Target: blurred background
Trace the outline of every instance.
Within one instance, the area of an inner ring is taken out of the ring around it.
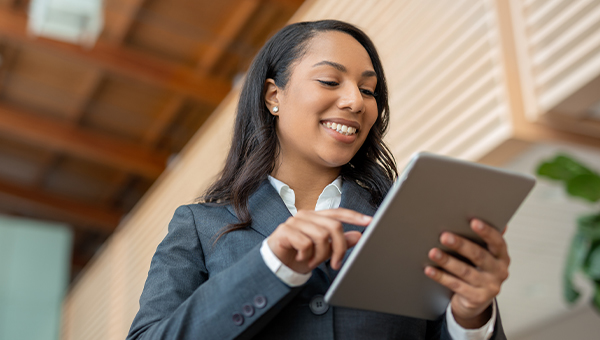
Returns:
[[[0,339],[123,339],[139,306],[138,301],[154,250],[166,233],[166,226],[177,206],[194,201],[220,171],[229,146],[239,82],[259,48],[275,32],[289,22],[330,18],[347,21],[364,29],[374,41],[383,60],[390,91],[391,123],[386,140],[402,169],[413,152],[424,150],[533,174],[541,163],[562,152],[600,173],[600,0],[219,0],[0,0]],[[512,257],[511,276],[498,299],[505,330],[510,339],[596,339],[600,331],[600,314],[589,305],[595,290],[586,275],[576,275],[575,283],[582,296],[571,305],[563,297],[563,271],[579,216],[598,212],[600,204],[569,197],[560,183],[542,179],[510,224],[506,236]]]

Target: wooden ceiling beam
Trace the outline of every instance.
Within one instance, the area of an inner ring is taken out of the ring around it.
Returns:
[[[162,108],[150,127],[146,130],[142,140],[143,144],[152,148],[156,146],[160,139],[164,134],[166,130],[171,124],[185,103],[185,97],[176,93],[169,100],[164,108]]]
[[[13,66],[18,56],[19,51],[16,47],[5,44],[0,45],[0,93],[2,92],[8,82],[10,75],[10,70]]]
[[[0,103],[0,133],[22,140],[30,144],[37,145],[43,148],[74,155],[92,161],[106,164],[128,172],[135,173],[153,180],[160,175],[166,166],[167,155],[155,152],[148,148],[126,141],[119,140],[102,134],[66,123],[36,115],[23,110],[8,106]]]
[[[0,0],[0,6],[9,7],[14,7],[17,3],[18,0]]]
[[[39,165],[35,176],[32,182],[34,186],[42,190],[43,190],[45,183],[47,177],[51,169],[56,168],[62,159],[62,155],[52,151],[53,150],[44,150],[44,154],[39,158]]]
[[[85,75],[84,83],[80,85],[81,90],[78,92],[82,93],[78,96],[76,103],[67,113],[67,115],[72,123],[76,125],[80,123],[83,118],[85,111],[91,100],[94,95],[98,89],[104,78],[104,71],[97,69],[92,69],[89,73]]]
[[[76,105],[69,109],[67,113],[68,119],[67,123],[75,126],[79,126],[85,113],[85,109],[89,103],[93,95],[99,86],[103,78],[103,73],[99,70],[92,70],[87,76],[82,86],[82,95],[77,100]],[[45,180],[51,171],[60,164],[62,158],[62,154],[47,150],[46,153],[40,163],[39,169],[34,182],[39,188],[43,188]]]
[[[118,195],[122,194],[127,188],[128,183],[132,180],[132,175],[126,172],[119,172],[112,181],[109,189],[105,191],[105,192],[99,199],[100,202],[105,205],[110,206],[114,204],[118,197]]]
[[[27,17],[22,13],[0,7],[0,36],[23,45],[45,50],[55,54],[59,54],[66,58],[90,64],[107,72],[132,78],[139,81],[151,83],[158,87],[185,94],[207,104],[217,106],[229,92],[231,88],[231,81],[200,74],[192,68],[158,58],[109,42],[98,40],[93,49],[87,50],[79,46],[43,38],[32,39],[27,32]]]
[[[200,57],[198,68],[202,74],[208,74],[213,69],[215,65],[227,50],[231,46],[235,39],[241,32],[244,27],[259,7],[261,0],[241,0],[235,10],[227,15],[227,19],[222,28],[216,37],[216,41],[214,41],[209,45],[207,49]]]
[[[185,103],[185,97],[176,93],[170,98],[165,107],[161,110],[152,124],[146,131],[142,139],[142,143],[149,148],[155,148],[168,127],[169,127]],[[111,204],[124,186],[130,181],[132,177],[130,174],[123,172],[118,175],[113,182],[109,191],[99,200],[107,204]]]
[[[79,201],[69,199],[42,191],[36,188],[28,188],[5,182],[0,181],[0,205],[5,210],[16,212],[25,213],[29,216],[36,216],[47,219],[61,221],[85,228],[89,228],[105,232],[112,232],[118,224],[122,216],[121,212],[93,205],[83,203]]]
[[[266,2],[268,2],[272,4],[276,4],[281,6],[295,11],[296,10],[306,1],[304,0],[266,0]]]
[[[125,40],[133,25],[137,17],[140,10],[143,6],[146,0],[118,0],[113,2],[114,7],[118,7],[118,11],[112,11],[111,22],[107,24],[107,39],[116,44],[122,44]],[[111,6],[107,6],[107,8]]]

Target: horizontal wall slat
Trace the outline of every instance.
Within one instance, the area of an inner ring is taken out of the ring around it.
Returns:
[[[479,41],[473,42],[464,50],[458,58],[451,59],[451,64],[444,64],[439,71],[431,75],[430,78],[423,82],[422,86],[413,87],[419,91],[411,90],[416,92],[406,92],[404,97],[409,97],[402,104],[402,111],[413,113],[425,111],[434,106],[437,98],[446,96],[451,92],[456,92],[457,87],[460,87],[478,68],[485,67],[488,71],[491,57],[487,52],[487,38],[480,38]],[[432,94],[436,94],[436,97],[431,97]]]
[[[530,40],[532,45],[537,46],[546,46],[554,40],[554,34],[573,24],[584,13],[595,6],[594,2],[591,0],[586,0],[584,1],[578,1],[567,7],[556,15],[550,23],[542,27],[533,34],[532,35]]]
[[[562,30],[560,36],[554,38],[548,46],[540,47],[533,45],[537,50],[537,52],[533,59],[534,68],[549,68],[554,64],[558,63],[558,59],[563,56],[573,53],[573,49],[582,44],[598,31],[598,18],[600,18],[600,4],[595,4],[587,8],[582,8],[579,16],[575,17],[567,29]],[[544,81],[544,72],[540,77],[540,81]]]
[[[516,9],[513,13],[518,16],[517,20],[525,23],[524,27],[516,27],[515,35],[519,36],[517,48],[523,64],[523,74],[523,84],[530,84],[526,79],[531,79],[535,88],[527,99],[535,104],[528,104],[531,108],[535,108],[536,112],[529,112],[531,119],[536,119],[550,111],[600,74],[600,65],[597,61],[600,57],[600,0],[554,0],[543,3],[524,3],[518,0],[514,0],[510,2]]]
[[[528,26],[535,30],[536,29],[544,26],[549,22],[553,20],[554,16],[564,10],[564,9],[571,4],[562,0],[545,0],[542,6],[531,12],[527,17],[527,22]]]

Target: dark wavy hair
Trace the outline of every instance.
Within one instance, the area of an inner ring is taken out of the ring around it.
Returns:
[[[223,204],[231,204],[240,222],[226,227],[219,237],[230,232],[248,227],[252,221],[248,206],[248,199],[274,169],[279,153],[279,142],[276,132],[276,117],[269,112],[265,100],[265,81],[271,77],[279,88],[285,88],[295,65],[303,56],[311,39],[321,32],[336,31],[346,33],[358,41],[368,53],[377,76],[376,97],[378,116],[363,145],[349,163],[342,166],[340,174],[344,181],[354,181],[370,192],[372,205],[376,206],[380,204],[392,183],[398,174],[394,158],[382,139],[387,130],[389,117],[388,92],[382,64],[373,43],[365,33],[351,24],[334,20],[323,20],[311,22],[300,22],[286,26],[273,36],[262,48],[251,64],[241,91],[236,116],[232,144],[220,177],[212,184],[198,201],[202,203]]]

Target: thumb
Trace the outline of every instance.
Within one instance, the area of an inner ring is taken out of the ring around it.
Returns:
[[[347,247],[349,248],[353,247],[357,244],[360,239],[362,235],[360,232],[356,231],[351,231],[344,233],[344,235],[345,238],[347,243]]]

